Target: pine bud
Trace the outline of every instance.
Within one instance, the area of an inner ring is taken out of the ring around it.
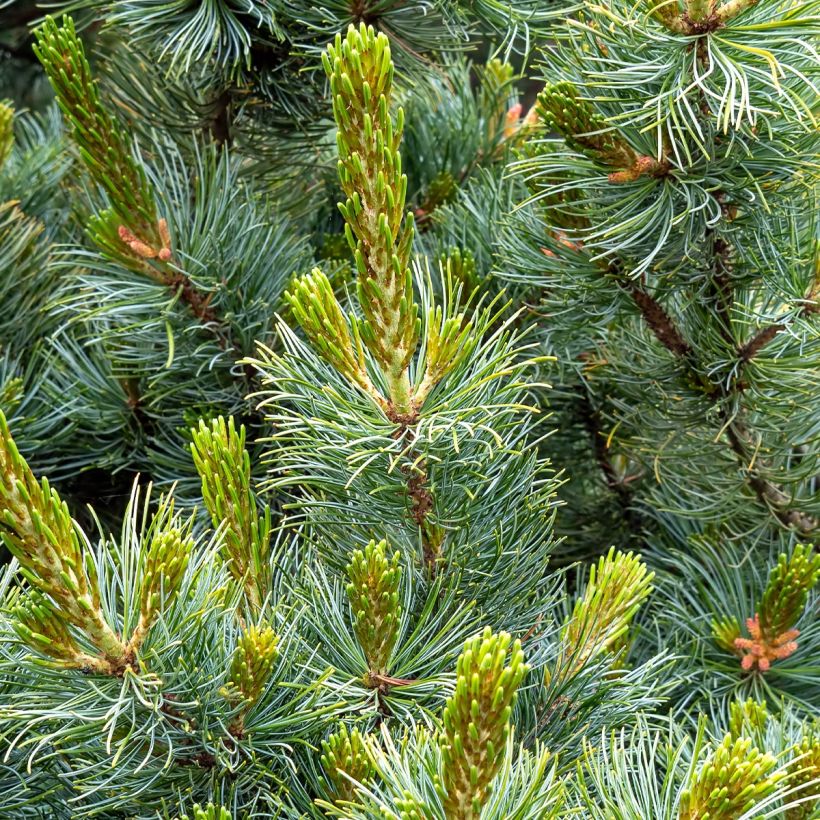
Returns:
[[[518,687],[527,669],[519,640],[513,642],[509,666],[504,666],[511,640],[508,633],[493,634],[487,627],[483,634],[468,640],[458,661],[455,692],[447,701],[443,715],[444,732],[441,741],[442,763],[441,793],[446,819],[451,820],[477,820],[494,778],[501,767],[510,730],[510,718]]]
[[[815,553],[810,546],[796,545],[789,559],[784,553],[780,555],[777,565],[771,570],[768,583],[761,600],[758,611],[761,628],[766,635],[777,635],[792,628],[802,615],[809,593],[820,578],[820,553]]]
[[[12,619],[11,626],[23,642],[36,651],[57,661],[57,665],[69,668],[85,668],[94,665],[94,660],[81,651],[70,631],[68,624],[55,610],[51,602],[37,591],[31,590],[21,596],[11,608]]]
[[[796,545],[790,559],[783,553],[779,558],[778,564],[771,570],[768,583],[761,599],[758,611],[753,617],[747,619],[746,624],[750,637],[735,637],[734,648],[740,654],[742,669],[768,671],[772,662],[785,658],[794,653],[798,647],[796,639],[800,631],[794,628],[803,613],[809,593],[820,577],[820,554],[815,554],[810,546]]]
[[[398,637],[401,615],[399,595],[401,577],[400,554],[396,551],[390,560],[386,557],[387,543],[371,541],[363,551],[355,550],[347,567],[347,573],[350,580],[346,588],[354,620],[354,631],[367,659],[369,670],[365,678],[366,685],[378,686],[378,681],[373,676],[387,675],[390,659]]]
[[[356,789],[351,779],[361,784],[366,784],[376,772],[362,736],[357,727],[349,731],[345,724],[341,724],[339,730],[321,742],[322,752],[320,759],[325,775],[330,783],[333,801],[337,803],[353,801],[356,795]]]
[[[736,820],[774,792],[785,773],[774,771],[777,761],[771,754],[759,752],[748,738],[734,738],[728,733],[722,742],[693,777],[682,797],[678,820]]]
[[[353,338],[347,320],[326,275],[318,268],[314,268],[311,272],[293,281],[290,290],[285,293],[285,299],[290,305],[295,318],[319,354],[342,374],[372,396],[382,405],[387,404],[373,384],[366,369],[365,357],[356,319],[352,316]]]
[[[469,249],[462,250],[458,247],[453,247],[447,253],[440,256],[440,263],[448,276],[461,285],[465,294],[469,296],[481,286],[481,279],[478,274],[475,257]]]
[[[562,637],[567,658],[576,670],[603,651],[616,651],[623,646],[632,619],[651,592],[654,573],[650,573],[640,558],[631,552],[623,553],[612,548],[606,556],[599,559],[598,564],[591,567],[588,582],[582,595],[576,601],[571,619],[564,628]]]
[[[740,637],[740,626],[736,618],[732,616],[713,619],[711,623],[711,629],[713,638],[718,646],[726,651],[735,652],[736,649],[735,644],[736,639]]]
[[[536,108],[537,113],[548,130],[556,132],[563,138],[569,148],[584,154],[595,161],[619,170],[614,171],[608,175],[609,181],[616,184],[633,181],[644,175],[660,176],[668,171],[668,164],[648,156],[639,155],[622,137],[614,133],[606,119],[595,111],[591,104],[579,97],[576,87],[569,81],[561,81],[554,84],[549,84],[539,93]]]
[[[228,700],[244,703],[248,709],[261,697],[269,680],[279,653],[279,639],[270,627],[251,626],[241,634],[231,662],[227,684],[222,692]]]
[[[13,119],[14,113],[11,107],[0,102],[0,170],[10,154],[13,144]]]
[[[215,527],[224,526],[224,555],[233,578],[244,588],[247,601],[254,607],[259,608],[269,592],[270,578],[269,562],[271,525],[270,510],[267,506],[260,512],[251,485],[250,457],[245,446],[246,431],[243,425],[237,431],[233,418],[218,417],[207,423],[201,419],[198,428],[191,431],[193,441],[191,447],[194,463],[202,482],[203,501]]]
[[[351,25],[344,39],[339,34],[321,58],[330,83],[334,117],[338,130],[339,178],[347,200],[339,205],[354,252],[359,278],[359,297],[364,319],[361,337],[385,372],[392,401],[400,415],[413,411],[405,373],[418,343],[419,321],[409,269],[413,230],[412,214],[404,214],[407,180],[403,174],[399,149],[403,127],[403,113],[400,109],[394,122],[389,112],[394,70],[387,37],[362,24],[358,30]]]
[[[193,546],[193,541],[190,536],[190,524],[182,526],[173,512],[173,500],[165,499],[161,504],[152,526],[150,540],[140,579],[140,616],[138,624],[129,642],[129,649],[134,650],[139,648],[151,626],[176,596],[185,573]]]
[[[796,800],[812,795],[813,798],[787,809],[784,816],[787,820],[807,820],[818,815],[814,814],[820,806],[820,797],[817,793],[817,787],[820,782],[820,737],[815,730],[804,735],[799,743],[792,748],[792,760],[788,768],[789,786],[796,791],[789,796]]]
[[[126,647],[108,624],[101,610],[99,589],[93,563],[89,561],[80,541],[78,530],[65,504],[45,478],[39,484],[13,442],[4,414],[0,409],[0,529],[0,538],[20,563],[22,573],[34,590],[50,599],[56,616],[85,632],[88,638],[102,653],[101,666],[113,673],[120,672],[128,662]]]
[[[730,704],[729,733],[733,739],[751,735],[755,737],[761,736],[765,730],[768,717],[768,711],[765,704],[750,698],[743,703],[735,701]]]
[[[127,131],[120,126],[102,103],[97,82],[93,76],[80,39],[77,35],[72,18],[64,15],[61,26],[49,15],[35,34],[37,41],[33,49],[43,66],[85,166],[96,184],[104,189],[110,201],[112,211],[104,217],[94,220],[94,235],[103,249],[121,257],[139,260],[154,258],[167,261],[171,256],[167,228],[158,218],[153,190],[142,167],[133,156],[127,141]]]
[[[189,818],[188,814],[178,819],[180,820],[232,820],[232,814],[223,807],[216,806],[209,802],[204,808],[198,804],[194,805],[193,810],[193,816]]]

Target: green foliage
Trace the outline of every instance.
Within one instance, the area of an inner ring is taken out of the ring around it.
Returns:
[[[350,580],[345,589],[353,612],[355,633],[368,661],[369,669],[366,684],[377,685],[376,677],[387,674],[391,656],[397,640],[401,611],[399,600],[399,591],[401,579],[400,553],[396,552],[389,559],[386,554],[387,543],[371,541],[363,550],[354,550],[346,571]]]
[[[491,783],[501,767],[510,730],[510,720],[518,686],[527,670],[520,642],[516,641],[512,646],[509,666],[504,666],[511,639],[507,633],[493,634],[488,627],[483,634],[467,642],[458,662],[455,693],[448,701],[443,712],[444,734],[442,741],[442,796],[445,816],[450,820],[468,820],[480,816]]]
[[[210,803],[203,807],[198,804],[193,807],[193,815],[191,819],[187,814],[179,819],[181,820],[232,820],[232,815],[224,808]]]
[[[632,553],[616,552],[613,547],[605,557],[600,558],[597,564],[591,566],[587,583],[582,594],[576,600],[571,618],[564,628],[562,638],[566,645],[569,662],[582,665],[602,652],[616,652],[625,645],[627,632],[634,617],[651,592],[654,575],[640,559]]]
[[[340,183],[347,200],[339,206],[346,223],[345,231],[356,262],[358,297],[365,319],[360,331],[362,339],[385,372],[391,399],[399,414],[409,414],[411,407],[406,371],[416,348],[420,326],[409,266],[413,235],[413,217],[404,213],[407,181],[403,174],[399,151],[404,123],[404,112],[399,108],[394,123],[390,110],[394,69],[387,37],[363,25],[358,32],[352,26],[343,40],[341,34],[323,55],[323,64],[329,80],[337,132]]]
[[[259,1],[172,5],[151,0],[58,2],[74,19],[34,21],[28,5],[0,2],[0,191],[0,592],[0,816],[28,818],[365,820],[735,819],[817,820],[820,666],[816,372],[820,363],[816,167],[816,0],[581,0],[567,7],[528,0]]]
[[[345,724],[341,724],[338,731],[330,735],[322,744],[321,764],[328,779],[334,801],[338,804],[344,801],[349,802],[354,799],[356,792],[356,784],[367,785],[375,772],[364,738],[356,727],[349,731]]]
[[[802,615],[809,594],[820,578],[820,555],[807,545],[797,545],[789,556],[783,554],[779,556],[777,565],[771,569],[768,583],[760,600],[758,615],[761,631],[765,636],[774,638],[793,628]]]
[[[718,820],[735,820],[747,813],[771,795],[785,774],[774,770],[777,764],[776,758],[757,750],[749,739],[734,739],[728,734],[706,760],[681,797],[681,807],[679,817],[683,820],[698,818]]]
[[[4,165],[11,151],[14,139],[13,128],[13,124],[14,112],[12,108],[4,103],[0,102],[0,169]]]
[[[251,472],[250,459],[245,443],[246,431],[244,425],[237,429],[233,418],[218,417],[209,424],[202,420],[192,434],[191,450],[196,468],[202,480],[203,501],[215,528],[224,527],[224,554],[233,576],[243,588],[249,604],[258,609],[262,604],[270,583],[269,565],[271,530],[271,510],[267,505],[259,512],[256,496],[251,487]]]
[[[72,129],[72,135],[84,164],[95,183],[107,192],[112,212],[101,215],[92,230],[97,232],[100,245],[122,258],[127,253],[123,244],[139,259],[157,258],[163,261],[170,259],[170,239],[165,221],[158,219],[154,193],[142,166],[133,156],[122,129],[103,105],[97,82],[94,78],[72,18],[65,16],[61,26],[50,16],[38,31],[35,52],[42,63],[53,87],[59,104]]]

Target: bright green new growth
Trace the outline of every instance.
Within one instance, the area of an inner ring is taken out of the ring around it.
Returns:
[[[441,740],[442,764],[441,793],[446,819],[451,820],[474,820],[479,817],[493,779],[501,766],[510,729],[510,717],[516,697],[516,691],[527,670],[520,641],[516,640],[512,646],[509,665],[504,667],[511,641],[510,635],[503,632],[494,635],[488,626],[482,634],[468,640],[458,660],[455,692],[447,701],[443,714],[444,731]]]
[[[774,638],[791,629],[798,621],[803,613],[809,593],[820,578],[820,553],[815,553],[810,546],[796,545],[790,557],[781,553],[777,564],[770,572],[768,583],[760,602],[758,613],[759,624],[764,636]]]
[[[742,632],[736,616],[727,616],[717,619],[713,619],[711,625],[712,636],[719,647],[729,652],[736,652],[735,642]]]
[[[118,258],[145,260],[155,258],[164,261],[170,259],[169,239],[165,221],[158,219],[154,195],[142,166],[134,159],[123,130],[102,104],[97,83],[93,76],[81,41],[76,33],[73,20],[65,15],[61,26],[50,16],[36,32],[37,43],[33,48],[42,64],[54,90],[58,103],[70,126],[80,155],[91,177],[108,195],[112,210],[96,217],[91,229],[100,246]]]
[[[791,787],[795,789],[794,798],[799,798],[807,796],[812,793],[816,795],[820,789],[820,737],[815,729],[804,735],[799,743],[792,750],[792,761],[789,767],[789,782]],[[785,815],[786,820],[807,820],[815,816],[815,811],[820,805],[820,795],[801,803],[786,810]]]
[[[140,619],[128,645],[133,651],[139,647],[151,626],[177,594],[188,564],[194,541],[190,536],[191,520],[184,525],[174,513],[173,499],[168,498],[163,500],[152,524],[152,532],[140,582]]]
[[[244,718],[246,713],[261,697],[270,679],[279,651],[279,638],[270,627],[260,627],[255,625],[244,630],[241,634],[232,658],[226,685],[221,692],[230,701],[242,704],[243,708],[230,728],[234,734],[241,734],[244,726]]]
[[[45,478],[39,484],[13,441],[4,414],[0,411],[0,538],[20,563],[20,572],[39,595],[23,601],[18,632],[33,648],[60,660],[66,665],[107,673],[121,672],[129,662],[128,649],[103,616],[95,566],[81,544],[79,534],[66,506]],[[75,652],[73,642],[66,639],[67,631],[56,626],[57,619],[84,632],[101,654],[98,658]]]
[[[358,32],[352,25],[344,39],[340,34],[321,57],[330,83],[334,117],[338,128],[339,178],[347,200],[339,205],[346,222],[345,230],[358,270],[357,291],[364,317],[361,329],[362,339],[384,371],[390,398],[398,415],[407,415],[413,412],[408,366],[418,343],[420,324],[409,264],[414,230],[412,216],[404,211],[407,185],[399,151],[403,127],[403,112],[399,108],[395,125],[389,111],[394,69],[387,37],[362,24]]]
[[[597,162],[617,170],[609,174],[609,181],[615,183],[632,181],[645,174],[657,174],[665,171],[665,164],[647,156],[640,155],[621,137],[612,130],[606,119],[596,112],[588,102],[580,98],[574,84],[567,80],[545,86],[538,96],[536,111],[548,130],[556,132],[563,138],[569,148],[584,154]]]
[[[193,818],[186,815],[180,818],[180,820],[232,820],[232,814],[222,807],[210,803],[203,807],[198,804],[194,805],[193,810]]]
[[[399,590],[401,578],[400,555],[398,551],[388,560],[386,540],[378,543],[371,541],[363,550],[355,550],[347,569],[349,580],[346,589],[354,619],[354,631],[367,659],[369,670],[365,677],[365,684],[375,687],[379,685],[379,677],[387,674],[389,662],[397,640],[401,616],[401,608],[399,604]]]
[[[224,555],[234,579],[243,586],[246,598],[252,606],[259,608],[268,593],[270,574],[269,562],[271,525],[270,508],[266,505],[260,514],[251,484],[250,458],[245,445],[246,431],[242,424],[237,432],[233,418],[218,417],[210,422],[200,421],[198,428],[192,430],[193,441],[191,448],[194,462],[201,479],[203,499],[215,527],[224,527]]]
[[[743,702],[734,701],[730,703],[729,732],[734,740],[753,733],[757,737],[764,732],[768,718],[768,710],[765,704],[750,698]]]
[[[373,384],[367,371],[358,320],[352,316],[350,326],[335,295],[331,284],[326,275],[318,268],[314,268],[311,272],[295,280],[285,294],[285,298],[292,308],[294,317],[319,353],[340,372],[368,393],[381,405],[386,408],[386,403]]]
[[[617,651],[623,642],[633,618],[652,590],[653,575],[639,557],[631,552],[623,553],[611,548],[608,554],[591,567],[588,582],[581,597],[576,600],[571,618],[563,630],[563,639],[567,656],[575,670],[604,651]]]
[[[462,286],[464,294],[471,296],[481,284],[477,269],[475,258],[470,250],[453,247],[445,254],[441,255],[440,262],[446,273]]]
[[[332,799],[337,803],[355,800],[356,788],[351,780],[365,785],[375,773],[375,769],[367,750],[364,739],[357,728],[350,730],[342,723],[337,731],[321,742],[322,753],[320,758],[323,770],[333,790]]]
[[[13,144],[13,121],[14,113],[12,108],[4,103],[0,102],[0,170],[10,154]]]
[[[678,820],[736,820],[774,792],[785,773],[774,770],[778,762],[771,754],[759,752],[748,738],[734,738],[729,733],[696,774],[694,774],[688,788],[682,796]]]

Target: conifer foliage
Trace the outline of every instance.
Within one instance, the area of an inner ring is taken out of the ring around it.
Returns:
[[[568,7],[542,2],[354,2],[62,3],[0,2],[0,818],[459,820],[820,818],[820,480],[818,476],[820,262],[816,207],[820,8],[815,0],[580,0]]]

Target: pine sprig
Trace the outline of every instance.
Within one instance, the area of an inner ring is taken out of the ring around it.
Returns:
[[[220,416],[207,423],[202,419],[198,427],[192,430],[191,450],[196,468],[201,478],[203,501],[215,527],[224,527],[224,554],[234,578],[244,588],[247,601],[258,610],[269,593],[270,577],[270,563],[271,513],[268,504],[260,511],[255,494],[251,487],[251,470],[250,457],[245,445],[246,431],[242,424],[237,431],[233,417],[227,420]]]
[[[631,552],[623,553],[612,548],[607,555],[599,559],[598,563],[590,568],[589,578],[582,595],[576,600],[571,618],[564,628],[562,635],[567,660],[573,668],[577,669],[603,652],[617,651],[623,642],[634,617],[651,592],[654,577],[640,557]]]
[[[394,71],[388,37],[362,24],[358,31],[351,25],[344,39],[340,34],[322,55],[323,66],[330,82],[334,117],[338,130],[339,176],[347,201],[338,205],[345,219],[345,230],[358,269],[357,292],[364,315],[361,331],[362,339],[382,368],[388,383],[388,391],[397,413],[407,415],[412,412],[412,398],[407,370],[418,343],[420,325],[409,263],[414,230],[412,215],[404,212],[407,186],[399,151],[404,122],[403,110],[398,110],[395,124],[389,111]]]
[[[351,315],[349,325],[328,278],[319,268],[314,268],[310,273],[294,280],[284,298],[290,304],[294,317],[318,352],[341,373],[366,392],[381,406],[386,409],[387,403],[373,383],[368,373],[358,319]]]
[[[167,497],[162,499],[159,508],[152,521],[150,539],[140,577],[140,613],[137,625],[129,641],[129,652],[134,654],[138,650],[152,625],[169,606],[177,594],[188,565],[194,542],[190,534],[192,519],[184,524],[174,512],[173,498]]]
[[[227,700],[241,706],[240,710],[231,725],[231,732],[236,735],[241,735],[244,729],[244,721],[246,713],[260,699],[266,688],[271,677],[279,652],[279,638],[271,627],[251,625],[241,633],[231,661],[226,685],[222,691]]]
[[[53,622],[56,616],[83,632],[100,653],[100,658],[74,656],[71,643],[55,644],[54,652],[75,659],[77,665],[107,674],[121,673],[132,661],[128,648],[108,622],[102,610],[96,572],[93,562],[87,560],[88,555],[67,506],[45,478],[39,483],[17,449],[2,411],[0,409],[0,498],[3,502],[0,536],[7,547],[20,563],[22,575],[41,596],[21,611],[27,623],[22,623],[22,634],[32,631],[32,648],[39,648],[53,639],[62,641],[64,633],[55,630]],[[43,607],[44,596],[52,603]]]
[[[444,732],[441,741],[442,765],[441,795],[447,820],[473,820],[479,817],[493,780],[502,763],[510,731],[510,719],[518,687],[527,669],[519,640],[512,643],[509,665],[504,667],[512,638],[506,633],[493,634],[488,627],[482,634],[467,641],[457,664],[455,693],[448,700],[443,713]]]
[[[776,770],[777,762],[775,757],[756,748],[748,738],[734,738],[728,733],[723,740],[693,777],[681,798],[679,820],[736,820],[751,810],[760,802],[774,793],[780,782],[785,776],[785,772]]]
[[[645,174],[660,175],[667,170],[666,164],[647,156],[641,155],[633,149],[623,137],[607,122],[606,118],[597,113],[589,102],[580,97],[575,85],[567,80],[547,85],[539,94],[536,111],[548,130],[557,132],[571,149],[583,153],[598,162],[616,169],[609,174],[609,182],[616,183],[632,181]]]
[[[83,162],[92,178],[108,195],[111,211],[100,215],[94,222],[100,243],[119,257],[126,256],[143,260],[156,259],[167,261],[171,258],[170,241],[165,220],[158,218],[154,193],[142,166],[134,156],[125,138],[125,132],[102,103],[98,84],[91,71],[82,42],[76,32],[73,20],[65,15],[60,26],[53,17],[48,17],[36,33],[35,52],[41,62],[52,85],[59,105],[72,129],[72,134]]]
[[[320,759],[324,773],[329,783],[332,798],[337,805],[354,800],[356,794],[356,783],[366,785],[376,772],[363,736],[357,728],[348,729],[345,724],[341,724],[338,730],[321,743],[322,752]]]
[[[355,550],[346,570],[350,581],[346,587],[347,596],[353,613],[355,633],[367,659],[369,668],[365,682],[368,686],[378,686],[380,678],[388,673],[390,660],[398,638],[401,613],[399,598],[401,578],[400,553],[395,551],[389,559],[387,555],[387,541],[378,542],[372,541],[362,550]]]
[[[782,553],[776,566],[770,571],[768,584],[761,598],[758,610],[753,617],[747,619],[746,624],[750,638],[741,637],[739,631],[734,640],[734,647],[741,655],[743,669],[759,669],[762,673],[769,669],[772,662],[787,657],[797,650],[799,630],[794,627],[802,616],[809,593],[820,577],[820,556],[810,546],[796,545],[790,557]]]
[[[809,593],[820,579],[820,554],[809,545],[797,545],[789,556],[781,554],[775,567],[770,571],[768,583],[761,598],[758,610],[758,617],[763,634],[770,637],[775,637],[794,627],[803,613]]]

